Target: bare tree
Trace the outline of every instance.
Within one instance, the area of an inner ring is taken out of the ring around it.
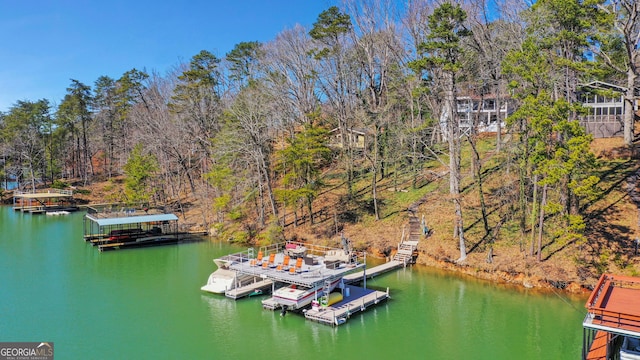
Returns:
[[[256,83],[245,88],[239,93],[232,105],[228,108],[229,119],[227,131],[227,135],[233,136],[232,140],[226,143],[233,146],[229,151],[233,151],[235,154],[245,156],[253,163],[252,167],[255,171],[255,177],[257,184],[259,206],[258,211],[259,223],[263,226],[266,222],[266,217],[264,200],[266,199],[273,215],[278,219],[278,210],[274,194],[271,161],[271,157],[273,150],[274,130],[273,121],[276,117],[270,105],[273,99],[266,91],[266,87],[260,86]]]
[[[302,26],[298,25],[293,28],[283,31],[271,42],[265,45],[265,65],[267,74],[265,83],[276,95],[275,100],[280,111],[282,122],[282,127],[289,130],[291,136],[294,131],[293,126],[306,124],[310,121],[308,115],[316,111],[319,106],[318,96],[316,95],[317,83],[316,71],[317,61],[311,54],[314,47],[306,30]]]
[[[635,90],[638,85],[638,80],[640,76],[640,3],[636,0],[614,0],[600,6],[601,10],[610,16],[613,33],[605,34],[601,37],[602,41],[595,41],[591,47],[592,51],[598,55],[606,65],[617,73],[626,76],[626,91],[624,95],[625,106],[624,115],[624,140],[626,145],[631,145],[634,139],[634,107],[636,96]]]
[[[351,0],[346,2],[346,6],[352,17],[354,26],[354,30],[351,34],[362,76],[361,81],[361,115],[363,122],[368,128],[373,145],[370,154],[365,148],[365,155],[371,164],[373,208],[376,220],[380,218],[377,200],[377,182],[378,174],[384,177],[384,149],[380,138],[390,122],[390,111],[393,104],[389,99],[388,78],[393,66],[398,66],[402,47],[395,26],[395,13],[391,1],[379,0],[355,1]]]
[[[354,128],[354,110],[359,81],[359,69],[353,64],[353,53],[349,35],[352,30],[351,16],[340,11],[337,7],[333,6],[321,13],[309,33],[316,43],[314,55],[318,61],[317,76],[319,89],[329,105],[329,112],[337,121],[341,139],[341,146],[342,156],[345,162],[347,197],[352,200],[354,194],[353,188],[354,176],[354,150],[348,134]]]

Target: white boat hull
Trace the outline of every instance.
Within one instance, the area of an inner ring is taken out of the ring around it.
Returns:
[[[287,286],[274,291],[273,296],[270,300],[281,307],[285,307],[289,310],[295,310],[303,308],[311,303],[315,299],[324,295],[324,287],[320,286],[310,289],[304,289]],[[341,280],[341,278],[333,280],[329,287],[329,293],[334,289]]]
[[[61,210],[63,211],[54,211],[46,212],[46,215],[55,216],[63,215],[67,215],[70,213],[67,211]]]
[[[207,284],[201,287],[201,290],[207,292],[217,294],[225,294],[229,290],[235,289],[237,285],[244,285],[254,279],[254,276],[248,275],[238,275],[235,271],[224,269],[218,269],[209,276]]]

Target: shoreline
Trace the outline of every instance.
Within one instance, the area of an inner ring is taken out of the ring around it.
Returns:
[[[527,274],[517,271],[508,271],[500,269],[491,270],[479,268],[468,264],[459,264],[449,260],[442,260],[421,251],[416,261],[416,265],[425,266],[462,276],[490,282],[494,284],[513,286],[522,289],[531,289],[541,291],[559,291],[574,295],[581,295],[588,296],[592,288],[587,284],[583,284],[573,281],[567,281],[552,279],[547,279],[534,275]]]
[[[508,285],[523,289],[532,289],[540,291],[560,291],[564,293],[575,295],[584,295],[589,293],[593,287],[586,282],[582,283],[571,280],[564,280],[552,278],[544,278],[537,275],[529,274],[522,271],[502,269],[499,265],[494,264],[492,269],[478,265],[474,262],[468,260],[461,264],[457,263],[449,257],[432,254],[426,249],[422,248],[416,260],[416,265],[429,267],[461,276],[487,281],[494,284],[501,285]],[[385,259],[384,255],[373,243],[368,252],[376,258]],[[10,196],[13,192],[9,190],[4,193],[4,197],[1,202],[2,205],[10,206],[12,202]]]

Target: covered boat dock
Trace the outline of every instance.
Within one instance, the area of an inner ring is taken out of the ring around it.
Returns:
[[[83,224],[85,241],[89,242],[93,245],[98,247],[100,251],[129,248],[173,244],[180,242],[201,240],[188,233],[182,233],[178,231],[178,217],[174,214],[140,214],[133,211],[128,211],[123,213],[109,214],[102,214],[95,212],[90,212],[85,216]]]
[[[13,210],[34,214],[41,214],[50,212],[71,211],[75,211],[79,209],[74,203],[73,194],[73,190],[62,190],[55,189],[51,190],[45,190],[37,192],[25,192],[16,190],[13,194]]]
[[[583,323],[583,344],[582,359],[587,360],[603,360],[618,359],[623,360],[640,359],[640,278],[603,274],[596,285],[585,306],[588,311]]]

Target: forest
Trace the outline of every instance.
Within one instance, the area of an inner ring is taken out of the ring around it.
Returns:
[[[579,122],[588,112],[579,98],[582,85],[597,81],[617,85],[625,91],[595,90],[596,95],[623,97],[621,151],[633,150],[640,68],[640,4],[635,0],[489,0],[441,1],[346,0],[338,7],[327,8],[308,29],[300,25],[284,30],[265,44],[247,39],[222,56],[204,49],[185,62],[163,70],[130,69],[118,78],[102,76],[89,85],[72,78],[57,108],[51,105],[51,99],[19,100],[0,116],[0,178],[17,181],[25,191],[44,186],[84,188],[101,181],[123,186],[103,200],[137,206],[159,206],[182,214],[195,212],[197,225],[240,242],[278,242],[299,227],[318,231],[314,224],[325,222],[322,235],[337,236],[349,225],[382,223],[406,208],[437,197],[443,207],[432,227],[456,254],[440,249],[451,262],[463,264],[470,253],[482,251],[482,259],[491,264],[494,248],[512,248],[535,265],[564,252],[583,281],[615,266],[629,274],[640,271],[638,261],[621,254],[632,248],[633,228],[608,234],[607,246],[592,246],[594,222],[604,212],[601,200],[625,185],[611,174],[627,177],[638,168],[633,160],[603,161],[592,149],[593,138]],[[478,112],[460,110],[460,99],[472,99],[474,108],[490,102],[494,109],[513,108],[503,118],[500,111],[484,119]],[[608,243],[618,236],[619,249]]]

